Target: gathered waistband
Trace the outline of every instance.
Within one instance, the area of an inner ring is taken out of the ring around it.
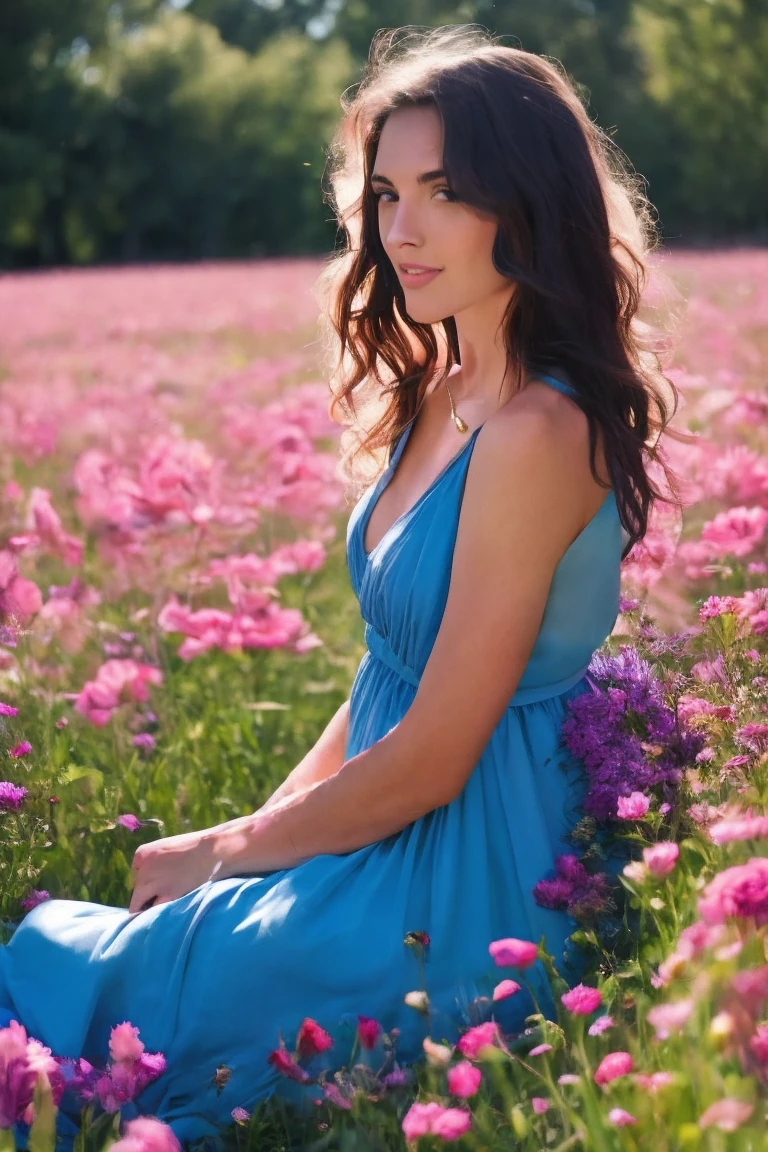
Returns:
[[[366,623],[365,632],[365,643],[372,656],[384,663],[414,687],[418,687],[419,678],[413,669],[402,661],[392,649],[387,641],[370,623]],[[527,688],[518,688],[507,707],[514,707],[537,702],[562,694],[583,679],[589,669],[589,663],[573,674],[553,684]]]

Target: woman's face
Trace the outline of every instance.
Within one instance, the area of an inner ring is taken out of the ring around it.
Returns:
[[[382,129],[371,179],[371,191],[377,196],[380,240],[404,289],[407,314],[418,323],[431,324],[460,313],[497,293],[513,291],[510,280],[495,270],[491,255],[497,228],[496,218],[464,203],[455,201],[444,176],[418,182],[420,177],[441,170],[443,137],[441,117],[433,106],[399,108],[389,115]],[[437,275],[409,276],[401,266],[422,265],[441,270]]]

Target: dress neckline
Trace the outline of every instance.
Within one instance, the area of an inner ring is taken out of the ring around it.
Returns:
[[[381,495],[391,481],[406,443],[415,424],[415,417],[401,435],[390,461],[375,484],[371,496],[357,526],[357,535],[364,562],[368,564],[394,531],[405,521],[414,514],[449,471],[462,457],[475,440],[477,435],[487,421],[484,421],[469,434],[467,441],[449,461],[410,507],[396,518],[377,543],[367,552],[365,545],[365,533],[373,511]],[[605,500],[566,551],[571,550],[585,534],[603,512],[614,492],[612,487],[606,493]],[[545,381],[553,385],[556,389],[572,395],[576,391],[571,385],[555,377],[539,373],[535,376],[534,381]]]
[[[400,523],[413,514],[448,471],[463,455],[485,423],[485,420],[471,432],[465,444],[448,462],[412,505],[396,519],[384,533],[379,542],[367,552],[365,546],[365,533],[372,513],[382,493],[391,481],[403,450],[415,424],[413,420],[402,434],[390,461],[375,486],[373,493],[361,520],[359,535],[363,556],[367,562]]]

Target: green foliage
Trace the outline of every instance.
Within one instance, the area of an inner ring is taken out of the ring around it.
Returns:
[[[136,0],[116,6],[105,0],[74,0],[64,5],[36,0],[9,8],[0,27],[0,266],[322,253],[333,247],[336,233],[320,188],[326,148],[340,113],[339,95],[359,79],[373,37],[379,29],[475,22],[511,44],[559,60],[587,97],[591,112],[646,178],[666,236],[688,240],[765,234],[768,15],[754,0],[606,0],[550,0],[535,7],[521,0],[469,0],[457,6],[440,0],[395,0],[385,8],[368,0],[290,0],[277,6],[246,0],[192,0],[184,12],[156,0]]]

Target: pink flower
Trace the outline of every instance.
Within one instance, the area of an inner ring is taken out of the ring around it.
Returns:
[[[679,1031],[689,1019],[694,1007],[694,1001],[691,997],[674,1002],[656,1005],[647,1012],[647,1020],[656,1029],[656,1039],[661,1040],[668,1038],[671,1033]]]
[[[732,612],[734,608],[734,598],[730,596],[711,596],[700,606],[699,613],[699,618],[701,622],[720,615],[726,612]]]
[[[126,1021],[112,1028],[110,1035],[109,1048],[111,1059],[117,1062],[132,1064],[141,1056],[145,1049],[143,1042],[139,1040],[139,1030]]]
[[[521,989],[521,985],[515,981],[510,979],[505,979],[495,986],[493,993],[493,1000],[495,1001],[503,999],[515,994]]]
[[[768,1067],[768,1024],[760,1024],[749,1041],[749,1047],[752,1052],[760,1063]]]
[[[447,1140],[457,1139],[470,1130],[471,1124],[471,1113],[460,1109],[444,1108],[436,1102],[430,1102],[426,1104],[415,1102],[402,1120],[402,1129],[408,1143],[427,1135],[435,1135]]]
[[[578,1015],[588,1015],[603,1003],[600,990],[580,984],[561,996],[561,1001],[568,1011]]]
[[[658,1071],[651,1074],[636,1073],[634,1076],[635,1083],[646,1090],[649,1094],[654,1095],[660,1088],[672,1083],[673,1079],[671,1073],[664,1071]]]
[[[606,1085],[615,1079],[625,1075],[632,1071],[633,1063],[631,1055],[627,1052],[619,1051],[607,1054],[598,1066],[594,1074],[594,1081],[600,1085]]]
[[[747,556],[758,544],[763,537],[768,523],[768,510],[758,506],[748,507],[744,505],[730,508],[717,514],[713,520],[705,522],[701,531],[701,541],[712,546],[714,557],[724,557],[730,554],[740,558]],[[737,598],[731,598],[733,609],[737,604]]]
[[[679,856],[679,847],[676,843],[669,841],[663,841],[643,849],[643,859],[648,869],[654,876],[662,877],[670,873],[674,868]]]
[[[251,1114],[244,1108],[238,1106],[231,1110],[232,1119],[238,1123],[246,1123],[250,1118]]]
[[[308,1017],[301,1024],[297,1040],[297,1052],[300,1057],[310,1058],[332,1047],[333,1043],[332,1037],[314,1020]]]
[[[28,1058],[28,1039],[26,1031],[22,1025],[15,1020],[11,1020],[9,1026],[0,1030],[0,1129],[11,1129],[17,1121],[32,1122],[32,1103],[37,1074],[30,1064]]]
[[[64,532],[60,518],[51,505],[50,492],[43,488],[33,487],[30,496],[30,517],[33,523],[36,541],[62,560],[66,565],[78,566],[82,564],[84,546],[82,540]]]
[[[545,1043],[536,1046],[528,1051],[528,1056],[530,1057],[545,1053],[552,1050],[552,1045]]]
[[[28,755],[32,750],[32,745],[27,741],[23,741],[10,750],[10,755],[15,758],[19,758]]]
[[[0,715],[4,716],[15,717],[18,713],[19,709],[15,707],[0,702]]]
[[[637,1123],[636,1118],[629,1112],[621,1108],[615,1108],[609,1111],[608,1116],[609,1121],[617,1127],[621,1127]]]
[[[502,1041],[496,1021],[490,1021],[468,1029],[458,1040],[457,1047],[460,1052],[471,1059],[476,1059],[486,1046],[495,1046],[495,1041]]]
[[[595,1020],[590,1026],[588,1030],[589,1035],[599,1035],[614,1025],[614,1021],[611,1015],[602,1015]]]
[[[536,1114],[544,1114],[550,1107],[550,1102],[548,1098],[536,1097],[532,1097],[532,1105],[533,1109]]]
[[[628,797],[619,797],[617,803],[617,816],[621,819],[632,820],[642,818],[648,811],[650,807],[650,798],[641,792],[635,791]]]
[[[380,1024],[376,1019],[368,1018],[358,1014],[358,1033],[360,1038],[361,1046],[367,1050],[372,1050],[375,1046],[382,1029]]]
[[[137,831],[141,826],[141,821],[133,814],[121,814],[117,819],[116,824],[124,827],[131,831]]]
[[[699,914],[705,922],[711,925],[724,923],[730,917],[754,918],[756,927],[768,923],[768,858],[754,857],[744,864],[729,868],[715,876],[703,891],[698,901]]]
[[[148,698],[148,684],[157,685],[162,683],[162,672],[157,668],[131,660],[112,659],[105,662],[98,670],[96,679],[86,683],[75,700],[74,709],[99,728],[105,726],[121,703],[125,701],[145,703]]]
[[[150,1117],[139,1117],[126,1123],[124,1134],[121,1139],[112,1145],[112,1152],[182,1152],[182,1146],[169,1126],[161,1121]]]
[[[462,1061],[449,1069],[447,1073],[447,1084],[450,1093],[463,1098],[468,1098],[477,1092],[482,1081],[482,1071],[467,1061]]]
[[[723,1131],[730,1132],[734,1131],[750,1118],[754,1109],[754,1103],[749,1102],[734,1098],[724,1098],[711,1105],[702,1115],[699,1119],[699,1126],[703,1129],[714,1125]]]
[[[768,816],[745,815],[721,820],[710,825],[708,829],[709,836],[714,843],[720,845],[734,841],[768,838]]]
[[[267,1059],[268,1063],[276,1068],[278,1072],[290,1079],[300,1082],[307,1082],[310,1078],[309,1073],[298,1065],[285,1048],[281,1046],[270,1053]]]
[[[491,943],[488,950],[498,966],[509,966],[524,969],[535,963],[538,957],[538,948],[536,944],[515,938],[504,938]]]
[[[450,1108],[442,1110],[432,1121],[432,1134],[445,1141],[452,1141],[460,1138],[470,1130],[472,1120],[471,1113],[461,1109]]]

